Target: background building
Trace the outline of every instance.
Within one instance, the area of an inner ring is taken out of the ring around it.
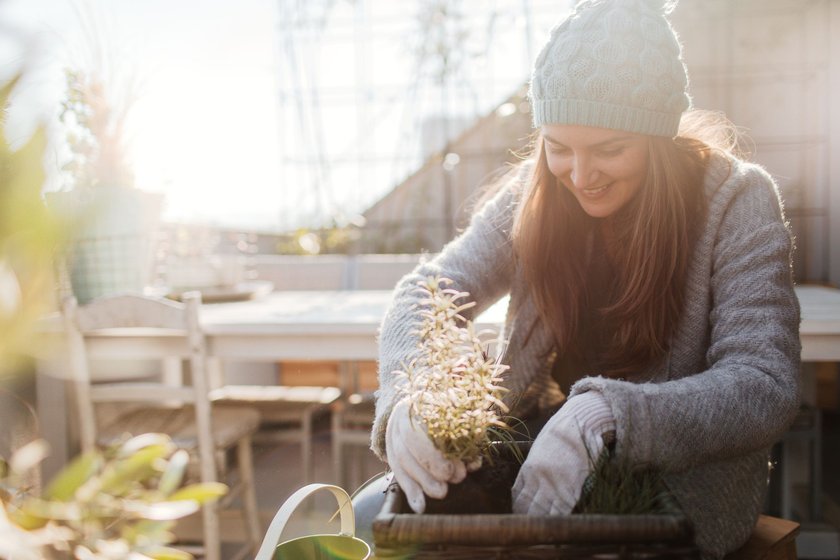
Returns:
[[[754,161],[764,165],[778,181],[796,240],[795,273],[798,281],[840,283],[840,192],[836,185],[840,184],[840,108],[833,101],[840,93],[840,3],[829,0],[681,0],[672,16],[673,25],[681,33],[695,107],[723,112],[746,133],[744,145]],[[502,101],[454,139],[426,159],[420,168],[364,213],[367,223],[359,248],[363,251],[397,252],[426,250],[436,251],[463,226],[476,194],[505,162],[515,159],[511,151],[524,147],[530,126],[523,87],[513,97]]]

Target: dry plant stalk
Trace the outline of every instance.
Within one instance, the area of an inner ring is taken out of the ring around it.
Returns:
[[[66,73],[67,90],[60,117],[67,130],[67,139],[73,158],[62,168],[70,174],[69,179],[82,189],[99,185],[107,187],[122,186],[134,187],[134,175],[129,159],[125,131],[126,120],[134,100],[130,98],[121,102],[115,101],[109,94],[105,80],[98,72],[68,71]]]
[[[485,344],[475,330],[473,323],[462,316],[460,312],[474,306],[474,302],[461,303],[470,295],[447,287],[453,283],[447,278],[431,277],[417,283],[423,297],[420,302],[422,319],[419,330],[420,342],[411,362],[398,374],[408,380],[401,390],[409,397],[411,418],[424,424],[433,443],[448,458],[461,460],[472,465],[481,459],[495,428],[507,429],[499,414],[509,411],[500,398],[507,390],[501,386],[502,375],[509,367],[488,355]]]

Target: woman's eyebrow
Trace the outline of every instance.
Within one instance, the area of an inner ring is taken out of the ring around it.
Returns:
[[[595,144],[590,147],[595,148],[601,148],[611,144],[620,143],[628,140],[632,138],[631,136],[627,135],[620,135],[622,136],[617,136]]]
[[[603,148],[603,147],[614,143],[618,143],[633,138],[629,135],[618,135],[596,143],[587,147],[592,148]],[[564,146],[564,143],[556,139],[551,137],[550,135],[544,134],[542,138],[552,144]]]

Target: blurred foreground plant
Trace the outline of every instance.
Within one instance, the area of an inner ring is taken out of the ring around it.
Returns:
[[[39,440],[19,449],[8,463],[0,463],[0,558],[23,560],[47,558],[75,558],[81,560],[153,559],[176,560],[193,558],[189,554],[167,546],[174,538],[171,531],[175,521],[197,511],[200,505],[224,495],[228,488],[222,483],[202,483],[181,487],[189,461],[187,451],[178,449],[168,436],[161,434],[144,434],[104,450],[87,453],[77,458],[56,476],[41,495],[31,495],[18,484],[29,469],[35,468],[46,453],[44,443]]]
[[[7,142],[5,112],[20,77],[16,77],[0,87],[0,186],[0,376],[17,371],[22,358],[33,355],[43,343],[34,334],[36,321],[50,308],[54,292],[54,257],[61,244],[64,228],[48,211],[40,196],[45,178],[43,160],[46,143],[44,127],[39,127],[23,145],[14,148]]]
[[[46,445],[39,439],[17,447],[35,433],[15,438],[11,449],[0,449],[0,558],[19,560],[63,558],[94,559],[185,559],[191,555],[164,546],[172,540],[170,530],[175,520],[196,511],[200,505],[227,492],[222,484],[198,484],[179,489],[189,460],[186,451],[177,449],[166,435],[144,434],[107,450],[79,456],[41,492],[33,474],[46,454]],[[27,141],[17,148],[7,143],[5,112],[19,79],[0,85],[0,378],[20,371],[22,361],[43,351],[43,339],[37,335],[36,323],[55,303],[54,261],[62,249],[67,227],[48,211],[41,198],[45,177],[43,162],[46,144],[44,128],[40,126]],[[9,410],[0,409],[3,428],[12,432],[18,425],[9,423]],[[6,408],[11,399],[0,400]]]
[[[475,302],[461,303],[470,294],[445,287],[453,283],[450,279],[431,277],[418,283],[418,289],[422,296],[420,303],[424,307],[419,332],[420,342],[415,356],[402,372],[396,372],[408,381],[401,390],[409,397],[411,417],[426,424],[431,441],[446,457],[474,464],[483,457],[490,444],[507,426],[499,416],[508,411],[501,398],[506,390],[501,386],[502,374],[509,368],[497,359],[489,356],[484,342],[472,323],[461,315],[463,311],[474,306]]]

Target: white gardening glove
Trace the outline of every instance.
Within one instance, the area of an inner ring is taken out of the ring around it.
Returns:
[[[400,487],[406,495],[410,507],[417,513],[422,513],[425,509],[425,495],[442,500],[448,489],[447,483],[459,483],[466,477],[467,468],[461,460],[449,460],[435,447],[428,435],[424,424],[416,420],[412,421],[409,416],[409,404],[406,398],[394,405],[386,427],[386,455],[388,463]]]
[[[535,440],[513,486],[512,493],[514,513],[534,515],[569,515],[580,499],[584,482],[590,473],[604,448],[603,434],[615,429],[615,421],[608,403],[599,392],[590,391],[571,397],[547,423]]]

